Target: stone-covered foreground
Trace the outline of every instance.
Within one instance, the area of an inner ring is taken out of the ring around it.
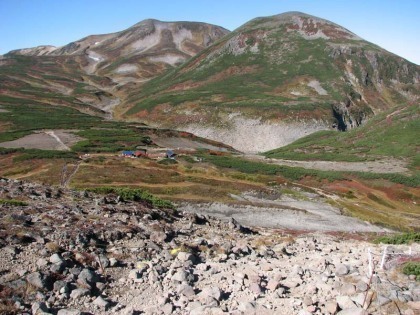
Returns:
[[[154,209],[144,203],[124,202],[117,196],[100,196],[89,193],[61,189],[17,181],[0,179],[0,199],[26,200],[27,205],[0,205],[0,313],[11,314],[273,314],[417,314],[420,310],[420,283],[414,279],[403,275],[396,265],[408,257],[409,246],[394,246],[387,251],[395,254],[386,261],[384,271],[379,268],[383,246],[349,238],[317,233],[306,233],[295,236],[276,230],[250,230],[233,221],[224,222],[208,217],[191,214],[181,214],[171,210]],[[375,272],[372,278],[368,277],[368,248],[372,251]],[[410,248],[412,253],[419,253],[419,243]]]

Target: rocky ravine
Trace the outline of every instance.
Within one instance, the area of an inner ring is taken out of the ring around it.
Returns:
[[[0,199],[26,200],[27,206],[1,204],[0,209],[1,222],[0,237],[0,311],[7,314],[288,314],[417,314],[420,309],[420,284],[396,270],[394,261],[387,260],[383,271],[377,266],[370,282],[367,253],[370,247],[375,262],[379,261],[382,246],[320,233],[309,233],[295,237],[280,230],[250,229],[242,226],[233,220],[225,222],[209,217],[193,214],[182,214],[172,210],[155,209],[143,202],[126,202],[113,195],[102,196],[11,180],[0,179]],[[399,253],[397,258],[406,260],[408,246],[394,246],[389,252]],[[419,247],[417,243],[411,249],[411,253],[419,253]]]

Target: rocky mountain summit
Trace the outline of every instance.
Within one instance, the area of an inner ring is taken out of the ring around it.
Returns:
[[[0,179],[0,312],[7,314],[299,314],[417,314],[420,309],[420,285],[414,278],[403,275],[396,266],[410,255],[415,258],[420,249],[418,244],[388,247],[389,259],[384,260],[384,268],[380,269],[382,246],[349,237],[312,232],[297,234],[291,232],[242,226],[234,220],[222,221],[207,216],[183,213],[167,208],[159,208],[144,200],[128,201],[115,194],[98,195],[88,191],[77,191],[14,180]],[[370,278],[368,253],[369,249],[373,258],[373,274]]]
[[[150,19],[138,23],[128,29],[111,34],[91,35],[61,47],[43,46],[14,50],[3,56],[0,62],[0,79],[2,83],[2,95],[0,102],[6,104],[21,102],[36,102],[53,105],[69,106],[90,114],[111,116],[117,105],[123,105],[133,90],[138,90],[143,83],[186,61],[228,33],[230,31],[218,26],[196,22],[166,22]]]
[[[146,122],[182,129],[226,143],[242,151],[263,151],[286,145],[306,135],[319,130],[330,129],[347,130],[360,126],[377,113],[401,104],[418,101],[420,72],[418,66],[362,39],[348,30],[332,22],[300,12],[289,12],[278,15],[254,19],[235,30],[173,71],[147,83],[137,95],[133,94],[133,107],[125,113],[125,117],[136,118]]]
[[[230,32],[221,27],[204,23],[194,22],[164,22],[152,19],[148,19],[140,22],[125,30],[111,34],[93,35],[84,38],[61,47],[47,46],[42,46],[11,51],[6,55],[45,56],[84,56],[86,63],[85,68],[88,73],[112,76],[116,80],[132,80],[136,78],[148,79],[163,71],[159,63],[167,64],[173,66],[182,63],[216,41]]]

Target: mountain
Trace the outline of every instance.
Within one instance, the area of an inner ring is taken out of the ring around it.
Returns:
[[[273,16],[254,19],[229,34],[180,66],[146,83],[141,90],[132,92],[125,105],[127,109],[122,117],[126,119],[134,119],[155,125],[181,129],[226,143],[240,150],[249,151],[263,151],[286,145],[304,136],[320,130],[336,129],[344,131],[362,125],[377,113],[399,105],[419,101],[420,67],[377,46],[364,40],[348,30],[332,22],[299,12],[290,12]]]
[[[229,32],[221,27],[204,23],[192,22],[164,22],[149,19],[141,22],[123,31],[110,34],[89,36],[61,47],[45,46],[15,50],[8,53],[0,61],[0,81],[5,84],[2,88],[2,95],[23,100],[34,100],[54,104],[59,103],[93,113],[99,114],[97,108],[104,114],[122,102],[127,89],[137,88],[141,84],[177,65],[181,64]],[[3,97],[0,101],[7,101]]]

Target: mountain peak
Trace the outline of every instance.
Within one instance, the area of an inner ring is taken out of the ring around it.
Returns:
[[[339,39],[362,40],[360,37],[341,26],[331,21],[307,14],[302,12],[294,11],[287,12],[267,17],[259,17],[250,21],[243,26],[239,28],[239,30],[256,29],[272,29],[280,27],[285,27],[287,32],[291,32],[295,31],[297,32],[306,39],[315,39],[319,38],[330,39]]]

